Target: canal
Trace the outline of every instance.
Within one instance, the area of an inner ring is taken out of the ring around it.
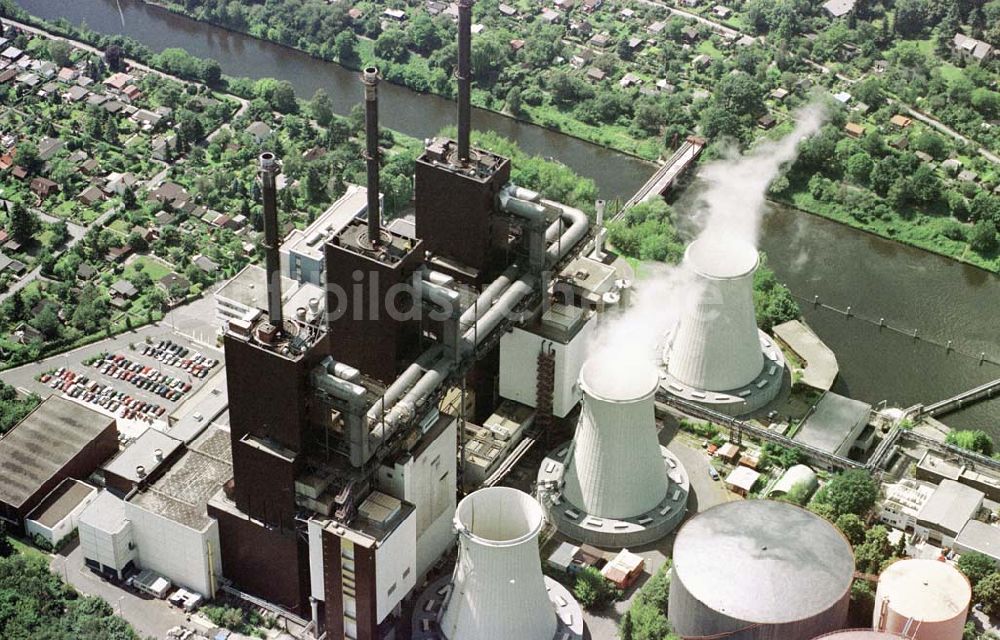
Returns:
[[[836,390],[868,402],[903,406],[934,401],[1000,376],[1000,366],[977,361],[983,351],[994,362],[1000,362],[1000,278],[941,257],[881,239],[826,220],[782,207],[772,207],[764,223],[761,243],[777,276],[801,299],[805,319],[836,353],[842,370]],[[197,56],[216,59],[227,75],[282,78],[291,82],[300,96],[308,99],[319,86],[329,92],[338,113],[345,114],[359,101],[357,73],[289,49],[201,23],[134,0],[121,0],[121,15],[116,0],[15,0],[29,12],[49,20],[64,18],[103,33],[123,33],[157,51],[178,46]],[[555,158],[595,181],[604,198],[630,197],[652,172],[648,163],[570,137],[477,109],[473,117],[473,127],[493,130],[517,142],[527,152]],[[434,96],[418,94],[385,82],[380,88],[383,125],[415,137],[426,138],[455,122],[454,104]],[[1000,440],[1000,401],[994,400],[945,417],[945,422],[958,428],[983,428]],[[852,311],[850,316],[810,303],[816,297],[826,306]],[[877,326],[880,318],[900,332]]]

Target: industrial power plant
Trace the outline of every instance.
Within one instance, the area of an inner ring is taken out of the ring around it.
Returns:
[[[850,544],[831,523],[803,509],[786,503],[763,500],[751,500],[721,504],[694,516],[680,530],[675,540],[669,598],[668,616],[675,632],[683,637],[715,637],[730,640],[811,640],[819,635],[842,629],[846,626],[851,586],[854,575],[854,557]]]
[[[686,307],[674,327],[668,328],[663,353],[666,375],[662,384],[668,394],[731,416],[747,415],[766,407],[787,383],[785,361],[781,349],[756,324],[753,300],[753,278],[759,262],[758,252],[751,243],[719,238],[717,233],[695,239],[686,249],[682,267],[696,284],[697,303]]]

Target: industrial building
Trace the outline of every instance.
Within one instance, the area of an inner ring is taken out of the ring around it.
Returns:
[[[98,491],[95,487],[69,477],[47,496],[26,518],[25,527],[27,536],[32,539],[37,536],[54,546],[69,535],[77,528],[80,514],[97,498]]]
[[[934,494],[936,488],[932,485],[912,480],[903,480],[896,484],[888,485],[885,498],[881,503],[880,514],[880,520],[894,528],[910,533],[914,531],[919,516],[924,506]]]
[[[565,299],[547,308],[557,283],[569,279],[569,263],[592,250],[587,214],[510,183],[510,160],[470,146],[471,0],[459,2],[459,126],[456,140],[432,139],[415,165],[415,225],[383,225],[379,203],[378,70],[370,67],[360,73],[365,109],[366,187],[351,191],[307,230],[280,243],[276,191],[281,162],[273,153],[261,153],[259,172],[264,214],[264,289],[238,318],[229,318],[224,336],[231,472],[226,482],[216,484],[205,508],[209,529],[194,528],[220,563],[225,590],[266,601],[319,637],[367,640],[390,637],[401,618],[401,603],[455,544],[454,525],[474,531],[480,526],[455,515],[459,485],[458,446],[467,424],[483,424],[496,438],[507,429],[510,441],[544,428],[578,403],[577,379],[592,309]],[[326,315],[287,313],[281,274],[309,284],[321,273]],[[553,605],[540,581],[537,590],[548,610],[545,625],[582,635],[582,616],[565,589]],[[190,570],[212,567],[203,554],[192,554]],[[489,452],[484,454],[483,476],[502,458]],[[526,509],[534,530],[535,509],[519,498],[508,504]],[[527,380],[502,381],[502,364]],[[163,565],[152,567],[176,582],[196,587],[169,574]],[[460,638],[471,632],[465,621],[456,623]],[[536,532],[529,537],[538,572]],[[520,405],[500,405],[505,397],[516,395]],[[500,584],[498,576],[476,576],[476,580]],[[145,568],[142,542],[137,561]]]
[[[266,303],[267,283],[265,270],[258,265],[250,264],[220,287],[214,294],[216,322],[220,332],[224,332],[230,321],[242,319],[257,312]],[[291,316],[301,313],[308,314],[310,323],[318,320],[325,307],[325,295],[321,286],[309,282],[301,283],[281,275],[282,302],[284,314]]]
[[[954,549],[959,553],[977,552],[989,556],[1000,568],[1000,527],[976,520],[970,520],[961,531],[954,543]]]
[[[118,450],[118,435],[115,419],[104,415],[61,396],[53,395],[46,399],[20,422],[0,439],[0,518],[12,524],[15,531],[24,531],[24,519],[58,486],[69,477],[84,481]]]
[[[505,487],[479,489],[462,500],[455,513],[454,523],[459,537],[459,552],[453,575],[433,582],[420,598],[414,610],[414,639],[419,640],[505,640],[512,638],[527,640],[582,640],[582,619],[580,606],[564,586],[542,574],[538,543],[538,537],[544,523],[544,510],[534,498],[518,490]]]
[[[917,479],[937,484],[946,479],[955,481],[983,492],[988,500],[1000,501],[1000,478],[995,471],[986,467],[977,468],[964,459],[930,450],[918,462],[915,475]]]
[[[759,262],[757,250],[748,243],[726,242],[710,237],[701,237],[686,248],[682,266],[692,276],[697,292],[697,303],[684,307],[676,326],[667,328],[663,357],[667,373],[662,383],[665,391],[681,400],[702,405],[727,415],[740,416],[756,412],[767,406],[788,384],[784,356],[776,343],[756,326],[753,302],[753,277]]]
[[[843,458],[861,456],[869,450],[874,441],[874,428],[868,428],[872,408],[869,404],[827,391],[820,399],[802,422],[794,437],[797,442]]]
[[[854,572],[854,557],[849,543],[833,525],[808,511],[783,502],[752,500],[725,503],[698,514],[681,528],[675,540],[669,598],[668,617],[675,632],[683,637],[724,637],[728,640],[806,640],[845,627]]]
[[[583,405],[573,442],[559,447],[542,462],[537,477],[538,494],[551,520],[562,533],[574,539],[604,547],[638,546],[659,539],[674,529],[684,517],[690,484],[685,470],[677,458],[658,442],[654,411],[654,397],[659,385],[659,374],[653,366],[616,360],[615,354],[600,350],[583,365],[578,385],[583,394]]]
[[[955,566],[934,560],[918,559],[908,559],[895,562],[881,573],[876,591],[873,624],[875,630],[901,634],[912,640],[961,640],[972,596],[972,590],[968,580]]]
[[[920,510],[913,528],[914,533],[922,539],[939,546],[952,546],[956,538],[969,521],[976,518],[983,506],[984,493],[951,480],[943,480]]]
[[[168,467],[184,449],[182,442],[156,429],[148,428],[126,447],[115,458],[103,466],[103,474],[106,488],[120,497],[124,497],[140,486],[144,486],[158,477],[160,471]]]

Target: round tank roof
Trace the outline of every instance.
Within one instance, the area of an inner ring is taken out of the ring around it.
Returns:
[[[837,529],[825,520],[801,508],[785,503],[766,500],[749,500],[722,504],[695,516],[680,531],[675,541],[673,567],[676,576],[691,595],[705,606],[730,618],[759,624],[783,624],[819,615],[844,598],[852,583],[854,571],[854,557],[849,543]]]
[[[700,237],[688,245],[685,254],[685,263],[693,270],[702,276],[718,279],[727,279],[738,278],[751,273],[757,268],[759,257],[757,250],[752,244],[738,240],[713,235]]]
[[[895,640],[905,637],[894,633],[879,632],[868,629],[859,629],[855,630],[848,630],[835,632],[814,638],[813,640]]]
[[[888,598],[890,608],[902,617],[929,623],[953,619],[957,615],[966,613],[970,603],[972,594],[970,583],[962,573],[952,566],[941,561],[922,559],[909,559],[896,562],[883,571],[879,579],[879,593]]]
[[[580,384],[585,392],[599,399],[611,402],[630,402],[645,398],[655,392],[659,384],[659,373],[655,367],[645,362],[634,362],[629,358],[605,349],[589,357],[581,369]]]
[[[540,504],[530,495],[514,488],[504,487],[489,487],[473,492],[460,501],[455,512],[454,521],[458,532],[480,544],[497,547],[518,545],[537,536],[543,526],[544,512]]]

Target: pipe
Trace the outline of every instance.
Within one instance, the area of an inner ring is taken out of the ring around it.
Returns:
[[[595,204],[596,214],[596,235],[594,247],[593,257],[598,260],[603,260],[604,256],[604,243],[606,235],[606,230],[604,224],[605,210],[606,202],[602,199],[598,199]]]
[[[500,294],[510,285],[517,276],[518,270],[516,266],[511,266],[485,288],[481,293],[474,304],[465,311],[460,318],[460,326],[466,326],[471,325],[486,313]]]
[[[329,355],[322,359],[320,364],[325,368],[327,372],[339,378],[352,382],[358,382],[361,378],[361,374],[359,370],[351,366],[336,360]]]
[[[508,287],[504,292],[483,316],[478,320],[474,326],[466,331],[463,338],[466,348],[471,350],[484,340],[512,311],[519,303],[533,291],[534,278],[530,275],[524,275]]]
[[[434,283],[424,279],[420,284],[420,294],[423,299],[433,303],[452,316],[456,315],[460,309],[460,294],[454,290]]]
[[[410,389],[392,408],[381,423],[375,426],[372,432],[373,439],[377,441],[383,441],[393,434],[396,427],[400,422],[413,416],[418,406],[444,381],[451,369],[453,362],[451,358],[441,357],[431,368],[427,369]]]
[[[548,248],[546,252],[551,265],[556,263],[568,254],[585,236],[589,227],[589,220],[583,211],[563,204],[547,200],[541,200],[542,204],[553,207],[560,211],[560,217],[563,222],[569,225],[563,232]]]
[[[458,0],[458,64],[457,73],[458,95],[458,159],[461,164],[467,164],[470,158],[471,107],[471,11],[473,0]]]
[[[360,77],[364,86],[365,102],[366,147],[365,156],[367,168],[367,214],[368,236],[369,241],[373,247],[379,246],[381,239],[380,208],[379,204],[380,178],[378,136],[379,136],[377,87],[379,80],[378,69],[374,67],[366,67]]]
[[[369,426],[374,425],[381,420],[385,409],[393,407],[406,390],[413,386],[424,372],[423,368],[417,362],[409,366],[386,390],[381,399],[370,408],[366,415],[366,420]]]
[[[275,153],[265,151],[259,155],[259,174],[262,186],[265,262],[267,285],[268,315],[270,324],[280,329],[283,327],[280,273],[280,254],[277,207],[277,196],[276,177],[279,170]]]

